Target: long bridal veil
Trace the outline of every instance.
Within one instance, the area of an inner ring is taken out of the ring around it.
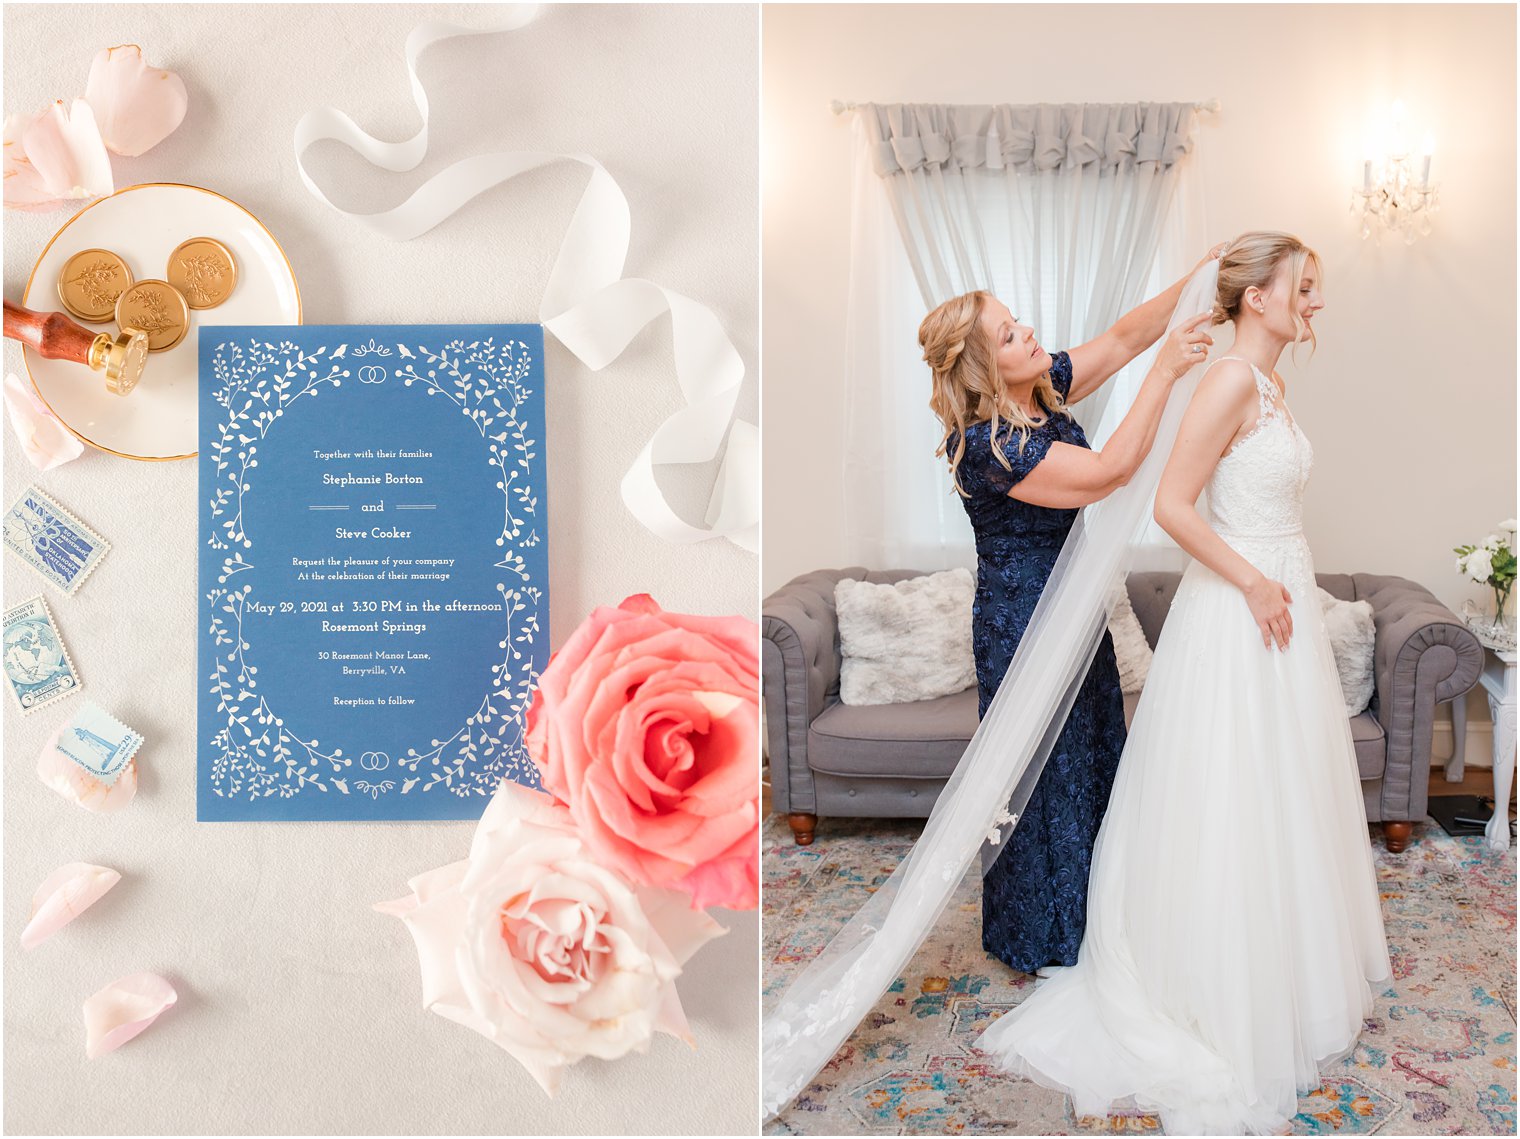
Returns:
[[[1204,369],[1196,365],[1173,387],[1150,453],[1129,483],[1103,500],[1084,509],[1068,537],[1002,683],[910,854],[813,962],[802,971],[765,1016],[762,1038],[762,1106],[767,1119],[782,1110],[822,1069],[901,972],[931,930],[984,843],[999,849],[1031,794],[1085,676],[1107,622],[1113,591],[1148,520],[1155,491],[1184,411]],[[1187,281],[1167,329],[1211,308],[1215,299],[1219,263],[1212,258]]]

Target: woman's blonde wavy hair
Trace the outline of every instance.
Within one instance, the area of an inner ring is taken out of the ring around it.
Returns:
[[[1211,325],[1237,321],[1244,293],[1250,287],[1266,290],[1285,258],[1289,263],[1290,291],[1289,309],[1295,332],[1294,351],[1307,328],[1312,353],[1317,344],[1313,330],[1300,316],[1292,300],[1299,290],[1305,266],[1311,259],[1323,282],[1323,269],[1317,253],[1292,234],[1278,231],[1247,231],[1230,241],[1220,256],[1218,285],[1211,317]]]
[[[936,454],[947,458],[957,494],[968,497],[959,480],[959,467],[965,448],[965,431],[969,426],[990,421],[994,457],[1008,470],[1012,467],[1001,446],[1017,430],[1021,453],[1031,430],[1054,414],[1071,415],[1046,371],[1034,384],[1033,400],[1046,414],[1035,419],[1010,400],[996,370],[995,346],[981,323],[982,311],[993,294],[978,289],[940,304],[923,319],[917,337],[933,376],[929,404],[944,429]]]

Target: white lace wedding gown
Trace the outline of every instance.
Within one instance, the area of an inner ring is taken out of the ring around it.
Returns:
[[[1333,655],[1322,623],[1311,556],[1301,529],[1301,497],[1312,461],[1310,443],[1276,398],[1277,386],[1253,367],[1261,400],[1260,422],[1219,463],[1207,489],[1209,523],[1233,548],[1290,591],[1293,632],[1288,650],[1267,649],[1238,589],[1196,561],[1186,570],[1160,637],[1094,852],[1085,936],[1077,964],[1041,982],[1032,996],[989,1027],[976,1044],[1009,1070],[1070,1094],[1078,1114],[1100,1114],[1117,1105],[1157,1111],[1171,1134],[1224,1135],[1281,1131],[1296,1112],[1297,1095],[1320,1085],[1319,1069],[1351,1051],[1372,1004],[1375,985],[1391,976],[1359,776]]]

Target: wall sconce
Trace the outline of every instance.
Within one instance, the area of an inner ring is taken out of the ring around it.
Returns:
[[[1406,141],[1404,105],[1396,100],[1391,110],[1389,128],[1384,145],[1370,150],[1383,156],[1363,158],[1362,186],[1352,192],[1351,212],[1361,214],[1361,237],[1365,239],[1376,232],[1380,244],[1383,229],[1402,235],[1406,245],[1431,232],[1430,216],[1439,208],[1437,188],[1430,180],[1434,143],[1431,135],[1425,135],[1418,160],[1412,155]]]

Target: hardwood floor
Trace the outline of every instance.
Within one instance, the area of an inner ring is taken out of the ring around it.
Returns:
[[[1443,769],[1437,768],[1432,770],[1428,788],[1428,796],[1470,795],[1492,796],[1494,792],[1493,771],[1489,767],[1475,768],[1469,765],[1465,769],[1463,779],[1457,783],[1447,783]],[[1513,811],[1516,801],[1515,788],[1511,787],[1510,804]]]

